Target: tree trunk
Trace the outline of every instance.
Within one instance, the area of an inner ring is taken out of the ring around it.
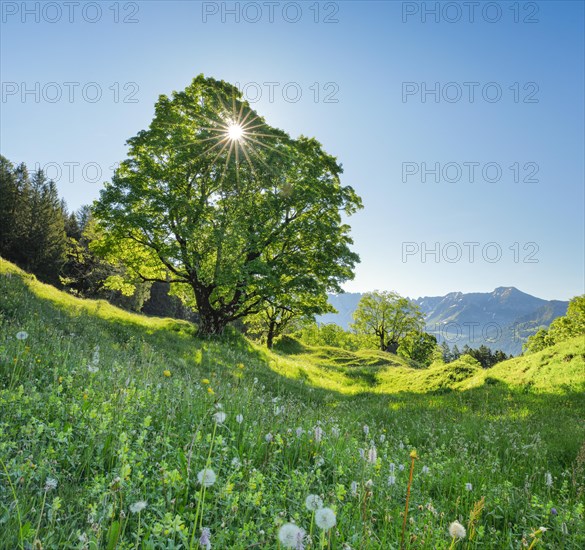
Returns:
[[[209,301],[209,293],[196,286],[193,286],[197,305],[197,310],[199,318],[198,329],[198,335],[206,337],[218,336],[222,334],[229,321],[223,311],[213,309]]]
[[[267,336],[267,347],[268,349],[272,349],[274,341],[276,324],[275,322],[271,320],[270,322],[268,331]]]

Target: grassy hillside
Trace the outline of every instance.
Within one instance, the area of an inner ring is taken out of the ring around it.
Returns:
[[[305,548],[399,548],[412,448],[417,449],[405,539],[405,548],[447,549],[452,545],[448,525],[456,519],[468,528],[467,538],[456,543],[455,548],[521,548],[541,525],[549,530],[537,533],[538,547],[576,549],[585,546],[585,345],[582,339],[565,342],[540,353],[507,361],[485,372],[467,359],[418,371],[399,358],[378,352],[353,353],[332,348],[311,348],[286,339],[271,353],[232,333],[220,341],[198,340],[190,323],[129,314],[100,301],[79,300],[39,283],[7,262],[0,261],[0,548],[81,548],[200,548],[202,528],[209,528],[213,549],[284,548],[278,537],[282,524],[293,521],[306,531]],[[320,529],[304,501],[309,494],[317,494],[336,514],[336,526],[327,532]],[[471,535],[469,514],[483,496],[484,507]]]

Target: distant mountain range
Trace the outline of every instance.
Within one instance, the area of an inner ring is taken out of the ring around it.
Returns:
[[[555,318],[566,314],[568,302],[542,299],[527,294],[513,287],[499,287],[490,293],[469,293],[453,292],[444,296],[419,298],[412,301],[418,305],[426,317],[426,330],[437,337],[438,342],[446,341],[452,348],[455,344],[460,350],[466,345],[476,348],[484,344],[493,350],[500,349],[508,354],[519,355],[526,338],[542,327],[548,327]],[[348,329],[362,294],[358,293],[347,293],[329,296],[329,301],[339,313],[320,316],[316,319],[320,323],[334,323]]]

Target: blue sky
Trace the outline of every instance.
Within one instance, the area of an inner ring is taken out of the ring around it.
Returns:
[[[584,2],[478,2],[472,22],[467,6],[453,2],[350,1],[332,2],[196,2],[192,1],[80,2],[68,6],[59,2],[2,2],[0,71],[2,84],[0,152],[12,161],[45,166],[72,210],[97,198],[102,184],[112,175],[111,166],[125,158],[125,141],[150,124],[157,95],[182,89],[199,73],[240,84],[255,109],[271,124],[293,135],[315,136],[344,165],[343,183],[354,186],[366,208],[350,219],[356,250],[362,258],[354,280],[343,285],[348,291],[393,290],[407,296],[441,295],[451,291],[490,291],[499,286],[515,286],[524,291],[547,299],[566,299],[584,292],[584,49]],[[431,171],[438,162],[440,173],[421,177],[422,163]],[[468,176],[471,166],[476,171],[473,183]]]

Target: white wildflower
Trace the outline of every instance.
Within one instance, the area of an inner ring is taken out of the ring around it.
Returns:
[[[369,449],[368,454],[367,462],[371,464],[375,464],[377,461],[377,451],[375,446],[373,446]]]
[[[395,485],[396,481],[396,477],[394,475],[390,475],[388,478],[388,485]]]
[[[210,530],[209,528],[202,528],[201,535],[199,541],[200,546],[206,549],[206,550],[210,550],[211,548],[211,544],[210,539],[211,535]]]
[[[236,420],[240,425],[243,421],[243,416],[242,414],[238,414],[236,417]]]
[[[548,487],[552,487],[553,483],[553,479],[551,474],[550,472],[546,472],[545,475],[545,485]]]
[[[321,427],[317,426],[314,430],[314,438],[315,442],[319,442],[321,441],[324,434],[323,430]]]
[[[352,481],[350,488],[351,490],[352,496],[357,496],[358,490],[358,484],[356,481]]]
[[[367,435],[368,435],[370,430],[368,425],[364,425],[363,428],[364,434]]]
[[[269,443],[273,441],[273,435],[270,433],[269,433],[265,435],[265,441]]]
[[[468,491],[472,491],[473,489],[473,487],[471,483],[466,483],[465,485],[465,489]]]

